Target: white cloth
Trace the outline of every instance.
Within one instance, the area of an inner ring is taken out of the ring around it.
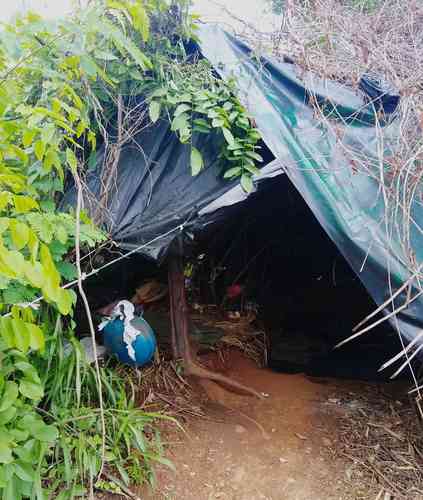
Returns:
[[[131,322],[135,317],[134,313],[135,309],[134,304],[126,300],[121,300],[114,308],[110,317],[103,320],[98,327],[99,331],[105,327],[107,323],[115,319],[121,319],[124,323],[124,327],[123,340],[127,347],[129,357],[136,362],[135,352],[133,344],[140,333],[136,328],[132,326]]]

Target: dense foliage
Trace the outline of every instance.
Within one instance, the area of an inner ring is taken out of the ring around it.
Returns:
[[[86,494],[87,485],[92,487],[101,468],[97,383],[95,371],[86,361],[73,332],[72,312],[77,296],[71,289],[62,286],[76,277],[74,241],[78,232],[81,245],[87,250],[107,238],[82,211],[80,217],[58,210],[61,194],[68,179],[76,175],[83,177],[95,153],[98,141],[111,141],[107,132],[116,120],[119,99],[129,103],[136,96],[143,96],[147,125],[160,119],[169,120],[171,128],[191,150],[191,174],[197,175],[203,167],[202,152],[192,146],[192,135],[199,133],[215,133],[221,136],[222,175],[229,178],[240,176],[244,190],[251,190],[256,161],[262,161],[256,150],[259,135],[238,99],[234,82],[226,84],[218,79],[205,60],[190,60],[185,50],[185,42],[196,37],[194,19],[188,14],[188,1],[144,0],[96,0],[72,18],[47,22],[33,13],[4,28],[0,35],[0,290],[1,297],[0,342],[0,489],[5,500],[58,498],[65,499]],[[126,397],[125,384],[108,366],[101,368],[107,427],[105,465],[125,482],[148,479],[153,459],[160,459],[158,439],[147,439],[142,429],[158,417],[135,409],[133,399]],[[97,486],[109,484],[99,479]]]

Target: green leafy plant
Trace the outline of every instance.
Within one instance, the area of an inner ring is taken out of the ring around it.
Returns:
[[[37,404],[44,398],[44,387],[37,371],[26,354],[20,350],[8,348],[2,341],[0,347],[1,364],[0,381],[1,392],[0,415],[0,432],[1,436],[0,451],[0,488],[3,492],[3,498],[9,500],[34,496],[42,499],[41,470],[45,464],[46,458],[52,446],[58,438],[58,430],[56,426],[45,422],[39,412],[35,410]]]
[[[58,436],[46,460],[46,477],[48,485],[47,490],[50,496],[66,500],[86,492],[86,485],[95,480],[100,470],[101,464],[102,443],[98,404],[98,391],[95,368],[87,362],[83,349],[71,331],[63,330],[61,320],[57,320],[53,334],[47,343],[44,356],[39,359],[37,364],[40,372],[45,374],[42,380],[46,395],[42,402],[41,409],[47,420],[58,429]],[[131,482],[140,484],[153,478],[152,464],[158,461],[170,465],[162,456],[162,449],[158,433],[154,426],[157,420],[165,418],[162,414],[146,412],[136,408],[135,399],[136,392],[129,378],[123,378],[114,371],[112,366],[105,365],[101,370],[106,427],[106,439],[105,462],[108,476],[117,478],[127,487]],[[100,481],[99,485],[104,489],[106,485]]]
[[[99,111],[101,91],[125,86],[125,81],[117,74],[107,75],[102,68],[113,50],[131,62],[127,65],[145,72],[152,66],[135,41],[127,37],[114,4],[107,9],[99,2],[78,18],[49,23],[31,14],[6,27],[0,35],[0,283],[2,310],[0,321],[0,431],[2,438],[0,446],[0,489],[5,500],[25,498],[45,498],[49,492],[64,498],[72,498],[85,490],[87,479],[93,480],[98,468],[100,431],[92,418],[98,410],[98,390],[92,368],[85,371],[78,364],[78,373],[84,375],[78,386],[79,404],[75,404],[74,393],[57,389],[50,379],[41,379],[40,373],[51,373],[52,358],[45,353],[57,352],[59,339],[52,332],[45,313],[70,316],[77,297],[72,290],[63,288],[64,280],[74,279],[76,272],[72,261],[75,244],[76,225],[74,214],[56,210],[66,178],[84,165],[86,154],[95,149],[99,122],[92,118]],[[140,433],[147,417],[139,414],[127,400],[121,407],[108,406],[106,417],[112,434],[107,449],[115,454],[111,467],[123,470],[130,450],[139,450],[137,458],[145,470],[148,459],[140,450]],[[106,238],[82,212],[78,230],[82,246],[94,246]],[[126,2],[128,8],[121,14],[129,16],[128,26],[137,27],[141,38],[147,35],[141,3]],[[62,359],[62,366],[54,365],[56,377],[67,371],[66,380],[70,382],[69,362]],[[122,386],[105,380],[105,385],[114,393],[124,390]],[[119,434],[125,421],[131,424],[131,430]],[[42,306],[38,309],[28,304],[34,301]],[[111,375],[108,371],[101,374],[105,379]],[[83,401],[81,393],[91,396]]]
[[[129,106],[137,98],[142,97],[147,125],[165,117],[181,141],[191,146],[191,173],[196,176],[204,167],[202,152],[192,144],[195,134],[213,134],[220,138],[222,173],[227,178],[240,177],[243,188],[250,192],[260,157],[257,144],[260,137],[245,109],[237,98],[235,82],[221,82],[206,61],[191,61],[185,51],[185,41],[195,40],[195,19],[189,15],[189,0],[93,0],[87,8],[66,19],[47,21],[32,13],[0,31],[0,438],[0,490],[4,500],[57,498],[62,500],[86,494],[87,488],[95,483],[104,489],[110,481],[107,477],[98,478],[104,458],[105,470],[125,486],[132,480],[141,481],[152,480],[152,462],[162,459],[159,435],[152,424],[163,416],[137,410],[127,382],[108,365],[97,371],[87,363],[72,330],[74,325],[71,319],[77,296],[65,282],[76,279],[75,246],[78,239],[83,252],[108,238],[83,212],[66,211],[61,202],[65,186],[74,178],[82,178],[96,157],[97,143],[115,141],[112,130],[119,114],[119,102]],[[105,436],[99,423],[99,380],[103,388]],[[104,437],[106,454],[101,458]],[[69,342],[70,347],[65,353],[64,342]]]
[[[191,167],[192,175],[197,175],[203,168],[204,162],[200,151],[192,145],[193,134],[220,134],[222,144],[220,156],[224,178],[232,179],[240,176],[242,188],[249,193],[253,187],[252,176],[259,173],[257,166],[263,159],[258,152],[260,135],[247,111],[236,96],[236,86],[234,81],[224,82],[216,77],[210,64],[203,59],[197,62],[175,67],[171,64],[167,67],[168,72],[160,87],[150,94],[149,114],[152,121],[156,122],[162,114],[168,117],[171,124],[171,130],[178,134],[181,143],[191,143]]]

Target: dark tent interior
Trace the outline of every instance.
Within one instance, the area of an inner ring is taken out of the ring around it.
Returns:
[[[375,304],[358,278],[322,228],[301,196],[285,174],[261,182],[260,188],[245,201],[222,209],[217,222],[195,235],[194,242],[185,247],[187,259],[196,263],[194,294],[190,299],[203,304],[215,303],[226,308],[241,308],[253,306],[258,310],[257,321],[259,326],[265,330],[268,341],[268,367],[283,372],[302,372],[319,377],[331,376],[367,380],[388,379],[394,368],[378,373],[379,366],[400,351],[401,345],[398,336],[387,322],[362,337],[334,350],[335,345],[350,335],[353,327],[375,308]],[[166,260],[159,266],[140,255],[134,255],[86,282],[86,286],[94,310],[118,299],[131,297],[139,282],[154,277],[165,283],[167,279]],[[224,302],[225,290],[234,283],[242,286],[242,295],[232,303]],[[152,328],[170,330],[170,324],[165,321]],[[78,321],[82,331],[84,322]]]
[[[264,181],[261,189],[242,204],[232,207],[224,223],[203,237],[203,250],[217,265],[226,268],[216,282],[219,297],[228,285],[238,282],[245,286],[246,301],[250,298],[258,304],[260,317],[268,336],[270,346],[269,367],[281,371],[303,371],[316,376],[332,376],[373,380],[389,377],[390,373],[378,373],[378,367],[402,348],[398,336],[387,322],[362,337],[334,350],[336,344],[351,335],[353,327],[376,307],[363,285],[332,241],[328,237],[296,189],[285,175]]]

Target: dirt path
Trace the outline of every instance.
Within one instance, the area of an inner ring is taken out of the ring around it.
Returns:
[[[215,403],[210,405],[211,420],[196,420],[188,423],[185,434],[171,434],[168,456],[175,466],[175,472],[162,468],[158,470],[158,492],[146,494],[150,499],[195,500],[354,500],[376,498],[369,492],[356,490],[352,491],[345,481],[349,463],[335,455],[338,433],[335,413],[344,410],[335,403],[339,389],[336,383],[332,382],[322,384],[300,375],[279,374],[258,368],[251,362],[237,355],[231,362],[230,375],[270,395],[265,400],[261,401],[227,392],[214,384],[205,384],[206,392]]]

